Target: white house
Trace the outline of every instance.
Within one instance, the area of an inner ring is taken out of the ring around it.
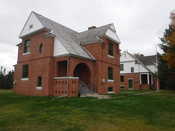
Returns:
[[[122,54],[121,52],[120,61],[120,75],[121,73],[120,80],[120,87],[123,88],[127,89],[131,88],[138,89],[146,88],[155,87],[155,80],[154,75],[155,75],[157,71],[156,60],[156,55],[149,56],[145,56],[138,54],[132,54],[126,51],[125,50]]]

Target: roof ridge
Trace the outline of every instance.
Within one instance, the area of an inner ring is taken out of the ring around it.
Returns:
[[[57,22],[51,19],[40,14],[35,12],[36,11],[32,11],[32,13],[33,13],[37,16],[41,17],[50,21],[60,26],[62,26],[62,27],[67,29],[73,32],[78,34],[79,32],[76,31],[68,27],[64,26],[64,25]],[[43,24],[41,19],[39,17],[40,22]]]
[[[112,25],[112,23],[104,25],[88,30],[87,30],[80,32],[80,34],[86,32],[99,29],[105,27]]]

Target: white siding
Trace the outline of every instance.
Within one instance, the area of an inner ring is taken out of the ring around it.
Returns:
[[[54,56],[59,56],[63,55],[68,54],[68,52],[62,44],[56,37],[54,40]]]
[[[122,71],[119,72],[121,73],[131,73],[131,67],[134,67],[134,73],[143,72],[149,72],[140,64],[135,64],[135,61],[132,61],[128,62],[121,62],[119,63],[124,65],[124,70]]]
[[[121,52],[120,61],[123,62],[134,61],[136,60],[127,53],[128,52],[123,52],[122,54]]]
[[[142,66],[144,65],[138,64],[135,63],[135,59],[126,52],[123,52],[121,55],[120,60],[120,64],[123,64],[124,66],[124,70],[119,72],[122,73],[131,73],[131,67],[134,67],[134,73],[143,72],[147,72],[149,71]]]
[[[157,71],[157,67],[154,65],[150,65],[146,67],[149,69],[154,73],[158,72]]]
[[[34,13],[31,13],[22,30],[19,37],[21,37],[34,32],[43,28],[43,26],[37,18]],[[31,24],[33,26],[34,27],[30,28]]]

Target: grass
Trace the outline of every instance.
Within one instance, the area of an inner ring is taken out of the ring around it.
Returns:
[[[29,97],[17,95],[10,91],[4,90],[0,90],[0,131],[165,131],[175,131],[175,92],[167,91],[161,91],[158,93],[151,93],[143,95],[134,95],[137,94],[145,92],[143,91],[123,91],[120,95],[116,96],[115,95],[110,99],[101,100],[93,98],[65,98],[43,97]]]

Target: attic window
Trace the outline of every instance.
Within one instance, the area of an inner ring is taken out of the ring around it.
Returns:
[[[32,23],[29,27],[30,29],[33,28],[33,24]]]

